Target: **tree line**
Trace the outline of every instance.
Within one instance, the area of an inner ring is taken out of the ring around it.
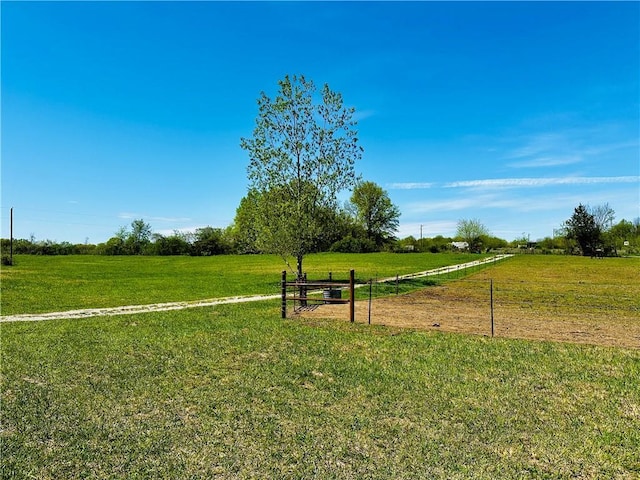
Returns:
[[[623,219],[614,223],[615,213],[608,204],[592,207],[581,204],[576,207],[573,213],[557,230],[557,235],[533,241],[525,235],[510,241],[492,235],[479,219],[463,219],[459,221],[455,235],[418,238],[409,236],[400,239],[393,236],[393,229],[398,216],[391,215],[391,222],[371,222],[368,228],[362,217],[366,218],[366,210],[349,203],[339,210],[326,212],[326,233],[313,244],[312,252],[331,252],[361,253],[383,251],[404,253],[417,252],[439,253],[462,250],[474,252],[503,251],[532,251],[540,253],[561,253],[577,255],[593,255],[599,248],[605,256],[640,253],[640,217],[631,221]],[[107,242],[96,244],[76,244],[31,238],[13,240],[13,253],[18,254],[51,255],[181,255],[202,256],[232,254],[253,254],[266,253],[259,247],[252,221],[255,212],[251,192],[238,207],[234,223],[226,228],[203,227],[188,233],[176,231],[170,235],[154,234],[151,226],[142,219],[134,220],[129,227],[121,227]],[[380,187],[370,185],[365,188],[377,191],[386,206],[392,205],[387,195]],[[10,250],[10,239],[1,239],[3,258]],[[463,249],[453,244],[468,244]],[[393,207],[388,213],[397,213]]]
[[[94,255],[188,255],[199,256],[235,253],[229,235],[229,229],[225,229],[209,227],[200,228],[193,232],[184,233],[177,231],[167,236],[157,233],[153,233],[151,225],[141,219],[132,221],[131,228],[121,227],[110,239],[103,243],[95,244],[86,243],[80,244],[73,244],[69,242],[56,242],[49,240],[43,240],[37,241],[33,236],[29,239],[13,239],[13,252],[17,254],[52,255],[79,255],[83,254]],[[2,239],[2,251],[4,257],[10,249],[10,239]]]

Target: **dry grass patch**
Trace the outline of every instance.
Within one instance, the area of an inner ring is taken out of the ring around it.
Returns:
[[[558,341],[630,348],[640,348],[640,283],[637,278],[640,267],[640,259],[606,259],[601,261],[572,257],[544,257],[522,256],[481,271],[465,279],[454,281],[402,295],[373,300],[370,311],[368,301],[356,301],[356,321],[362,323],[368,322],[396,327],[422,329],[434,329],[451,332],[485,335],[491,335],[491,294],[490,281],[494,280],[493,299],[494,334],[500,337]],[[302,313],[305,318],[348,318],[348,305],[324,305],[314,311]]]

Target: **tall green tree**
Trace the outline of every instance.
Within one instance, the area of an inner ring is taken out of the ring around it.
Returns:
[[[262,92],[258,101],[258,114],[252,138],[241,138],[241,146],[249,155],[248,177],[251,189],[255,189],[262,199],[256,224],[259,240],[265,251],[296,259],[296,268],[299,276],[303,275],[303,257],[312,250],[323,230],[323,213],[328,209],[335,209],[337,193],[353,186],[356,180],[355,162],[360,159],[363,151],[358,142],[354,109],[345,106],[341,93],[333,92],[326,83],[319,93],[313,82],[302,76],[286,77],[279,82],[279,91],[273,99]]]
[[[467,243],[469,251],[479,253],[482,247],[482,238],[490,235],[489,231],[485,225],[481,223],[481,221],[477,219],[460,219],[457,225],[456,237]]]
[[[400,212],[399,208],[392,203],[386,191],[372,181],[364,181],[358,183],[354,189],[350,201],[353,207],[356,220],[365,230],[367,238],[373,241],[379,246],[389,239],[393,238],[398,229],[399,223]]]
[[[593,215],[589,211],[587,206],[580,204],[574,210],[573,214],[564,224],[565,233],[567,238],[576,241],[580,248],[583,255],[592,255],[594,251],[601,246],[601,239],[602,233]]]
[[[145,223],[143,219],[138,219],[131,222],[131,231],[128,235],[124,244],[131,254],[138,255],[143,253],[145,248],[151,241],[152,228],[149,223]]]
[[[108,240],[105,245],[104,253],[108,255],[123,255],[140,254],[144,253],[145,247],[151,243],[152,230],[150,225],[141,219],[131,222],[131,232],[124,226],[120,227],[113,237]]]

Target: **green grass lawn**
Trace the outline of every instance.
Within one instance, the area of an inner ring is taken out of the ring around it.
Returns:
[[[438,478],[638,478],[640,474],[640,351],[402,330],[337,323],[280,320],[278,307],[269,302],[159,313],[65,321],[2,324],[2,478],[74,479],[79,478],[148,479],[203,478],[386,478],[393,479]]]
[[[83,256],[16,256],[15,266],[1,268],[0,279],[2,287],[1,314],[38,313],[86,308],[94,308],[193,300],[255,294],[278,294],[281,274],[287,267],[281,258],[267,255],[231,256],[207,257]],[[306,256],[304,265],[310,279],[327,278],[330,271],[336,279],[347,279],[349,270],[354,269],[359,280],[366,281],[371,278],[405,274],[474,260],[483,257],[469,254],[403,254],[374,253],[370,254],[320,254]]]
[[[0,323],[0,402],[2,478],[87,479],[383,478],[504,479],[519,478],[640,478],[640,350],[411,331],[342,322],[280,319],[278,301],[154,313],[40,322]],[[18,257],[18,266],[2,269],[3,314],[277,292],[283,263],[273,256],[200,258],[108,257]],[[633,279],[639,263],[633,259],[591,260],[572,257],[522,256],[476,272],[475,277],[492,277],[545,301],[545,289],[535,290],[536,283],[574,291],[576,286],[611,287],[612,300],[621,295],[639,298]],[[413,272],[469,260],[465,255],[375,255],[368,256],[316,255],[306,259],[310,278],[355,268],[360,279]],[[567,301],[579,303],[584,297],[570,294]]]

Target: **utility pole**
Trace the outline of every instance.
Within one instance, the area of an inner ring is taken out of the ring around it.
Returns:
[[[10,261],[12,265],[13,263],[13,207],[11,207],[10,212]]]
[[[423,249],[423,226],[421,223],[420,228],[420,250],[422,253]]]

